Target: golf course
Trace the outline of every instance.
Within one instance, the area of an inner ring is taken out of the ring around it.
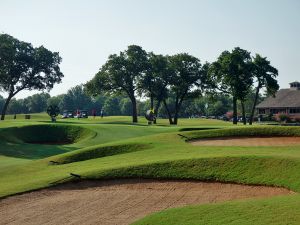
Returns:
[[[6,120],[1,122],[0,135],[0,224],[88,224],[204,224],[300,224],[300,151],[300,128],[264,125],[242,126],[232,126],[230,122],[210,119],[180,119],[178,126],[169,125],[167,120],[159,119],[157,124],[148,126],[145,119],[139,118],[140,122],[132,125],[128,116],[80,119],[60,119],[55,123],[51,123],[47,114],[32,114],[31,120],[23,120],[21,115],[15,120],[9,115]],[[275,141],[260,142],[267,144],[246,144],[252,138],[268,138]],[[227,141],[231,138],[240,140],[231,145],[222,143],[214,144],[216,139]],[[280,145],[282,137],[284,145]],[[203,146],[200,141],[206,141]]]

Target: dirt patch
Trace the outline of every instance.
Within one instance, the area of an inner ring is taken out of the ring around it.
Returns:
[[[193,141],[189,142],[193,145],[206,146],[285,146],[296,145],[300,145],[300,137],[219,137],[215,138],[208,138],[200,139],[196,141]]]
[[[98,181],[85,181],[77,183],[70,183],[51,188],[15,196],[0,200],[0,224],[44,225],[65,224],[79,225],[86,224],[116,225],[129,224],[136,220],[156,211],[180,206],[219,202],[228,200],[261,197],[267,197],[277,195],[291,194],[294,193],[284,188],[280,188],[257,186],[251,186],[232,184],[210,183],[191,181],[165,181],[134,179],[126,180]]]

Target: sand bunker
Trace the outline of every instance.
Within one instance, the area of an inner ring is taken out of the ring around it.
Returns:
[[[198,139],[200,140],[189,142],[193,145],[210,146],[283,146],[300,145],[300,137],[220,137],[216,138],[210,138]]]
[[[70,183],[47,189],[10,197],[0,200],[0,224],[44,225],[65,224],[79,225],[86,224],[116,225],[128,224],[153,212],[169,208],[188,205],[218,202],[235,199],[240,199],[258,197],[265,197],[277,195],[290,194],[294,193],[286,189],[270,187],[215,183],[210,183],[187,181],[164,181],[133,179],[127,180],[101,181],[85,181],[77,183]]]

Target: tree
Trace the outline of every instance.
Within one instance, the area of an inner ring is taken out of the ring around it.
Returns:
[[[110,55],[107,62],[101,67],[100,71],[96,74],[94,78],[85,85],[88,93],[95,96],[104,93],[112,94],[116,93],[128,96],[131,101],[132,105],[132,119],[133,123],[138,122],[137,113],[137,107],[136,92],[138,88],[137,84],[138,78],[142,76],[147,70],[148,63],[147,54],[140,46],[132,45],[124,52],[120,52],[120,54],[116,54]]]
[[[253,70],[252,74],[257,84],[256,89],[255,96],[251,112],[249,122],[250,125],[252,125],[255,109],[259,95],[260,90],[264,87],[266,88],[268,96],[269,95],[275,95],[279,88],[278,82],[277,82],[276,78],[278,75],[278,70],[272,66],[270,65],[270,61],[268,61],[266,57],[262,57],[258,54],[257,53],[255,57],[253,60]]]
[[[226,114],[229,110],[231,107],[231,99],[227,96],[223,94],[219,93],[212,96],[207,96],[208,110],[207,108],[208,114],[209,115],[216,116],[220,116]]]
[[[172,73],[170,67],[169,57],[161,55],[156,55],[153,53],[149,53],[149,62],[147,71],[139,77],[139,89],[140,95],[144,94],[150,98],[150,109],[154,110],[155,118],[157,117],[158,110],[160,106],[162,101],[167,97],[167,87],[171,79]],[[156,104],[154,107],[154,100],[156,100]],[[156,118],[153,122],[156,123]],[[149,109],[148,108],[145,112]]]
[[[47,107],[51,105],[56,105],[60,107],[61,105],[62,100],[65,94],[59,94],[61,95],[53,96],[47,99]]]
[[[29,110],[29,112],[34,113],[45,112],[47,108],[47,101],[50,97],[51,96],[47,93],[42,93],[40,94],[35,94],[31,96],[28,97],[27,103],[26,105]]]
[[[0,95],[0,109],[1,111],[5,103],[5,99]]]
[[[26,110],[26,106],[23,99],[18,99],[18,100],[14,98],[12,98],[8,107],[7,112],[10,114],[17,114],[24,113]]]
[[[209,70],[210,78],[211,83],[213,87],[221,91],[226,94],[230,94],[232,96],[233,106],[233,124],[237,124],[237,101],[240,100],[242,104],[243,117],[244,125],[246,122],[244,106],[244,102],[248,92],[253,82],[251,74],[252,66],[250,52],[237,47],[231,51],[233,52],[226,51],[222,52],[217,61],[212,64]]]
[[[121,114],[120,109],[120,98],[119,98],[115,96],[111,96],[106,99],[104,103],[103,110],[105,114],[105,115],[114,116],[119,115]]]
[[[119,103],[121,115],[125,115],[127,116],[131,115],[132,104],[131,103],[130,99],[126,98],[122,98]]]
[[[51,105],[47,107],[47,113],[51,118],[52,122],[56,122],[56,117],[59,115],[60,111],[59,107],[56,105]]]
[[[4,120],[7,108],[11,99],[18,93],[24,89],[31,90],[35,89],[38,90],[52,89],[55,83],[59,83],[63,76],[59,66],[61,59],[58,52],[52,52],[42,46],[35,48],[29,43],[23,42],[7,34],[0,34],[0,90],[8,93],[8,96],[3,107],[1,115],[1,120]]]
[[[91,97],[87,95],[84,89],[83,85],[77,85],[77,86],[70,88],[67,92],[62,98],[61,102],[59,106],[60,106],[62,110],[70,110],[85,109],[87,110],[91,108],[93,103]]]
[[[167,103],[167,99],[163,99],[164,106],[167,112],[170,124],[177,125],[179,113],[184,100],[193,98],[198,97],[201,91],[204,87],[206,83],[207,67],[207,63],[202,67],[199,59],[186,53],[170,56],[170,66],[172,74],[171,78],[169,82],[170,89],[169,90],[169,97],[173,96],[174,103],[173,107],[174,111],[172,112],[170,107]]]

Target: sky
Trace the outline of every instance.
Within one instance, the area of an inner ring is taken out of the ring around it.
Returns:
[[[65,74],[61,84],[56,84],[50,92],[51,96],[66,93],[70,88],[82,83],[89,81],[106,61],[109,55],[125,50],[129,44],[140,45],[147,51],[159,54],[170,55],[185,52],[197,57],[203,62],[213,62],[225,50],[230,50],[238,46],[249,51],[254,55],[258,53],[268,58],[273,66],[279,70],[278,80],[281,88],[287,88],[290,82],[300,79],[299,65],[300,61],[300,0],[294,0],[154,0],[31,0],[0,0],[0,32],[9,34],[20,40],[32,43],[35,48],[42,45],[52,51],[59,52],[62,58],[61,71]],[[23,91],[18,94],[16,98],[22,98],[37,93],[32,91]]]

